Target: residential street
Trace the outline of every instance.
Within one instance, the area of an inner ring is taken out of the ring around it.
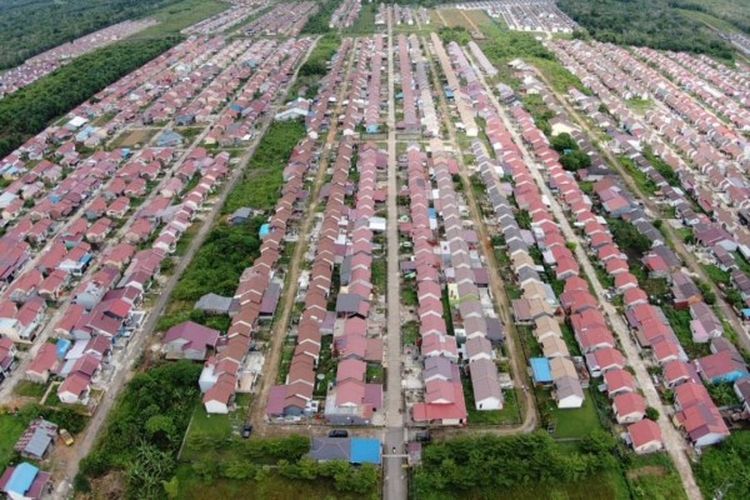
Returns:
[[[384,365],[387,373],[387,385],[385,405],[387,427],[384,438],[384,454],[390,454],[395,447],[397,453],[402,453],[405,445],[405,433],[401,381],[402,377],[400,307],[399,239],[398,232],[396,136],[394,78],[393,36],[392,32],[393,20],[388,19],[388,113],[387,124],[388,128],[387,235],[387,327]],[[385,500],[401,500],[407,498],[406,472],[402,467],[403,457],[384,457],[385,463],[383,493]]]

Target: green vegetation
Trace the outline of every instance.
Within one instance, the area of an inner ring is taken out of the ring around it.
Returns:
[[[47,388],[47,385],[33,382],[29,380],[22,380],[15,385],[13,392],[18,395],[26,397],[41,398],[44,394]]]
[[[402,341],[403,345],[409,345],[416,346],[417,341],[419,338],[419,323],[413,320],[403,324],[401,327],[401,331]]]
[[[179,0],[153,13],[150,17],[158,21],[158,24],[133,35],[131,39],[140,39],[155,38],[172,35],[176,36],[179,35],[181,30],[202,20],[225,10],[229,7],[228,3],[221,0]]]
[[[305,90],[304,97],[309,99],[314,98],[317,94],[319,80],[325,76],[328,72],[328,63],[337,51],[341,43],[341,37],[335,33],[328,33],[320,39],[306,61],[300,68],[297,79],[293,87],[290,91],[291,96],[299,95],[299,91],[304,88]]]
[[[248,220],[245,224],[233,225],[225,221],[218,223],[210,232],[179,280],[171,296],[165,314],[161,316],[157,325],[157,330],[165,330],[183,321],[190,320],[224,331],[229,327],[230,319],[226,316],[209,315],[193,309],[193,303],[203,295],[211,292],[226,296],[232,296],[236,289],[239,278],[246,267],[257,257],[261,242],[258,231],[265,219],[258,217]],[[249,206],[261,210],[273,209],[283,183],[282,172],[294,147],[305,133],[305,126],[299,122],[274,122],[259,144],[241,180],[230,193],[221,213],[230,213],[243,206]]]
[[[464,377],[463,380],[465,402],[468,413],[468,424],[471,426],[481,426],[516,425],[522,422],[522,418],[518,400],[519,398],[515,389],[503,391],[504,403],[502,410],[476,410],[473,391],[469,377]]]
[[[698,463],[694,466],[697,480],[703,494],[707,498],[722,497],[727,500],[740,500],[750,498],[750,481],[746,478],[750,477],[750,431],[736,430],[723,442],[715,446],[707,447]]]
[[[613,235],[613,238],[620,248],[630,259],[637,260],[650,250],[651,246],[651,242],[646,236],[639,232],[637,228],[632,224],[622,219],[608,219],[607,222]]]
[[[708,276],[713,282],[727,286],[729,286],[731,281],[731,277],[730,273],[721,269],[714,264],[703,264],[702,266],[704,270]]]
[[[578,145],[574,139],[568,133],[564,132],[553,137],[551,141],[551,145],[560,155],[560,163],[566,170],[574,172],[582,168],[586,168],[590,167],[592,162],[590,157],[584,152],[580,150]]]
[[[146,17],[163,7],[175,4],[178,0],[109,0],[105,2],[93,2],[86,0],[67,0],[63,2],[52,0],[5,0],[0,7],[0,45],[3,49],[0,53],[0,70],[21,64],[26,59],[39,53],[107,26],[131,19]]]
[[[499,490],[509,498],[581,498],[584,486],[590,498],[627,498],[612,481],[596,481],[592,479],[620,468],[615,453],[616,444],[611,436],[600,431],[594,431],[577,447],[562,446],[542,432],[508,437],[498,437],[490,435],[459,438],[432,444],[423,450],[423,465],[415,470],[414,483],[416,497],[426,499],[469,498],[495,498]]]
[[[583,0],[560,0],[559,7],[584,28],[597,40],[624,45],[649,46],[657,49],[703,53],[726,60],[732,60],[733,52],[730,46],[704,24],[686,16],[676,9],[670,0],[601,0],[594,2]]]
[[[7,155],[31,136],[43,130],[50,121],[76,106],[121,77],[139,67],[166,50],[178,41],[175,37],[154,40],[125,41],[96,51],[78,58],[74,63],[64,66],[46,77],[0,100],[0,157]]]
[[[637,186],[640,191],[647,195],[653,195],[656,193],[657,187],[651,179],[642,171],[638,167],[631,159],[626,156],[619,156],[618,160],[629,174]]]
[[[733,383],[717,383],[713,384],[707,383],[706,387],[714,403],[719,407],[733,407],[741,405],[741,402],[734,391]]]
[[[329,26],[331,16],[342,0],[325,0],[319,3],[318,12],[310,17],[302,30],[302,34],[320,34],[328,32],[332,30]]]
[[[725,31],[733,31],[732,28],[738,29],[746,33],[750,33],[750,14],[747,3],[742,0],[673,0],[669,3],[674,7],[689,11],[694,14],[699,14],[703,17],[707,18],[706,22],[716,28]]]
[[[632,498],[645,500],[658,499],[682,500],[687,498],[682,486],[681,480],[668,456],[662,453],[639,456],[633,456],[626,473],[626,477]]]
[[[283,184],[282,172],[295,146],[305,136],[305,128],[304,123],[297,121],[285,121],[272,124],[259,144],[245,172],[242,181],[232,190],[221,213],[231,213],[239,208],[247,206],[265,210],[273,208]]]
[[[625,104],[632,110],[639,114],[643,114],[647,111],[653,106],[653,101],[650,99],[632,98],[625,101]]]
[[[194,420],[186,439],[184,451],[176,474],[168,483],[179,492],[179,498],[206,498],[204,494],[217,488],[221,491],[236,492],[229,498],[290,498],[301,495],[311,498],[328,498],[335,490],[336,498],[354,498],[354,494],[364,495],[367,499],[375,496],[379,485],[379,471],[373,466],[354,467],[344,462],[317,463],[304,457],[310,448],[309,438],[297,435],[281,438],[254,438],[245,440],[232,433],[232,427],[226,420],[233,417],[219,417],[218,423],[213,416],[209,419]],[[294,496],[279,496],[281,491]],[[211,498],[227,498],[212,494]]]
[[[15,456],[14,446],[30,421],[24,418],[20,415],[2,414],[0,417],[0,469],[5,469]]]
[[[75,486],[78,491],[87,491],[90,487],[89,481],[114,471],[118,471],[126,475],[127,493],[128,498],[158,498],[164,495],[163,482],[173,475],[176,465],[176,456],[193,409],[199,398],[200,392],[196,382],[202,366],[185,361],[158,365],[147,372],[137,374],[127,385],[116,405],[108,417],[104,432],[99,437],[94,449],[81,463],[80,471],[75,480]]]
[[[649,145],[645,145],[643,149],[643,155],[651,164],[665,179],[671,186],[680,187],[681,185],[679,177],[672,167],[654,153]]]
[[[553,425],[555,429],[552,435],[556,438],[569,438],[582,439],[589,435],[595,429],[600,429],[601,427],[595,404],[591,392],[587,390],[584,394],[584,402],[581,408],[571,409],[564,409],[552,408],[549,417],[549,423]]]
[[[373,33],[375,29],[375,15],[377,11],[377,3],[367,3],[362,5],[360,14],[351,27],[344,30],[346,33],[361,34],[366,34]]]

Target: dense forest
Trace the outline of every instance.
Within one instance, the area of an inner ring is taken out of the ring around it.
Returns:
[[[722,20],[732,25],[745,33],[750,33],[750,3],[746,0],[670,0],[669,5],[676,8],[703,13]]]
[[[73,63],[62,67],[48,76],[0,100],[0,158],[6,156],[31,136],[43,130],[49,121],[67,112],[113,82],[144,64],[178,42],[175,37],[150,40],[125,41],[82,56]]]
[[[131,19],[144,18],[158,9],[175,3],[180,0],[67,0],[63,2],[55,0],[3,0],[0,4],[0,69],[17,66],[29,57],[107,26]]]
[[[560,0],[558,4],[560,8],[589,32],[596,40],[626,45],[647,46],[659,49],[703,53],[722,59],[733,59],[733,52],[730,46],[708,27],[673,8],[664,0]]]

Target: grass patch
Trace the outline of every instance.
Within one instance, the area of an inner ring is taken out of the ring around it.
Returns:
[[[476,410],[473,391],[469,377],[463,377],[465,403],[468,411],[468,422],[469,426],[491,426],[514,425],[519,424],[522,418],[518,401],[518,396],[515,389],[503,391],[504,403],[502,410]]]
[[[41,384],[37,383],[27,380],[22,380],[17,383],[13,390],[14,393],[20,396],[26,397],[41,398],[47,390],[47,384]]]
[[[157,11],[150,17],[160,22],[159,24],[148,28],[130,37],[136,39],[158,38],[163,36],[176,35],[183,29],[204,19],[226,10],[230,5],[226,2],[215,0],[182,0],[182,1],[171,5]]]
[[[287,121],[283,122],[275,122],[271,125],[258,146],[241,180],[229,195],[221,213],[225,214],[234,212],[238,208],[248,206],[258,209],[268,210],[272,208],[277,200],[283,183],[282,172],[288,161],[294,147],[305,136],[305,125],[300,121]]]
[[[550,414],[551,418],[551,424],[554,426],[555,430],[551,435],[556,438],[565,438],[582,439],[589,435],[593,429],[599,429],[601,426],[593,398],[590,390],[584,390],[584,401],[581,408],[573,409],[563,409],[553,408]]]

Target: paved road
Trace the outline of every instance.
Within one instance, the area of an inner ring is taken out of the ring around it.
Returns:
[[[506,344],[509,350],[513,379],[517,394],[523,401],[523,420],[518,426],[498,428],[483,428],[483,430],[501,435],[507,435],[530,432],[536,429],[537,423],[536,401],[530,392],[522,389],[522,387],[531,387],[523,351],[520,346],[520,340],[513,319],[511,306],[491,242],[488,229],[482,216],[469,178],[461,149],[456,138],[456,132],[443,92],[438,92],[439,98],[438,103],[444,124],[448,131],[451,145],[457,153],[457,157],[460,167],[459,173],[464,187],[463,193],[466,197],[479,238],[483,242],[485,261],[489,270],[490,286],[502,320],[507,329],[509,334],[506,338]],[[438,89],[442,88],[438,79],[436,65],[431,55],[427,61],[432,70],[434,88]],[[424,36],[422,40],[423,47],[429,47]],[[449,434],[450,430],[442,433]]]
[[[698,499],[702,498],[686,453],[687,445],[685,440],[671,423],[668,417],[668,410],[662,402],[644,363],[640,356],[627,326],[618,311],[605,297],[605,291],[599,281],[589,256],[585,251],[585,243],[571,227],[557,199],[549,188],[536,163],[532,157],[502,106],[498,102],[482,74],[478,73],[479,79],[487,91],[493,105],[497,110],[521,151],[535,181],[542,192],[550,202],[550,207],[567,241],[576,243],[575,253],[576,257],[593,288],[595,293],[629,363],[634,370],[636,379],[645,396],[649,406],[656,408],[660,412],[658,423],[661,429],[666,450],[673,460],[689,499]]]
[[[404,452],[405,431],[401,383],[402,373],[400,315],[400,277],[398,261],[399,255],[397,188],[396,129],[395,112],[393,34],[392,9],[389,9],[388,26],[388,110],[387,123],[388,127],[387,234],[387,324],[385,362],[387,369],[387,386],[385,406],[387,428],[384,439],[385,453],[391,453],[395,449],[398,454]],[[383,495],[386,500],[401,500],[407,498],[407,482],[401,456],[385,457],[383,489]]]
[[[737,316],[732,307],[725,298],[723,293],[705,271],[703,267],[698,261],[692,251],[687,248],[681,237],[670,224],[663,224],[661,229],[666,232],[675,252],[679,255],[690,271],[694,273],[705,283],[709,285],[717,298],[717,304],[726,319],[737,333],[738,339],[744,348],[750,353],[750,334]],[[605,147],[598,147],[600,151],[623,179],[630,191],[636,195],[654,215],[662,212],[654,197],[643,192],[617,158]],[[537,75],[547,86],[570,115],[597,144],[596,135],[590,126],[562,95],[553,88],[550,83],[542,73],[536,70]],[[656,104],[663,106],[660,100]],[[673,154],[679,156],[673,149]]]

